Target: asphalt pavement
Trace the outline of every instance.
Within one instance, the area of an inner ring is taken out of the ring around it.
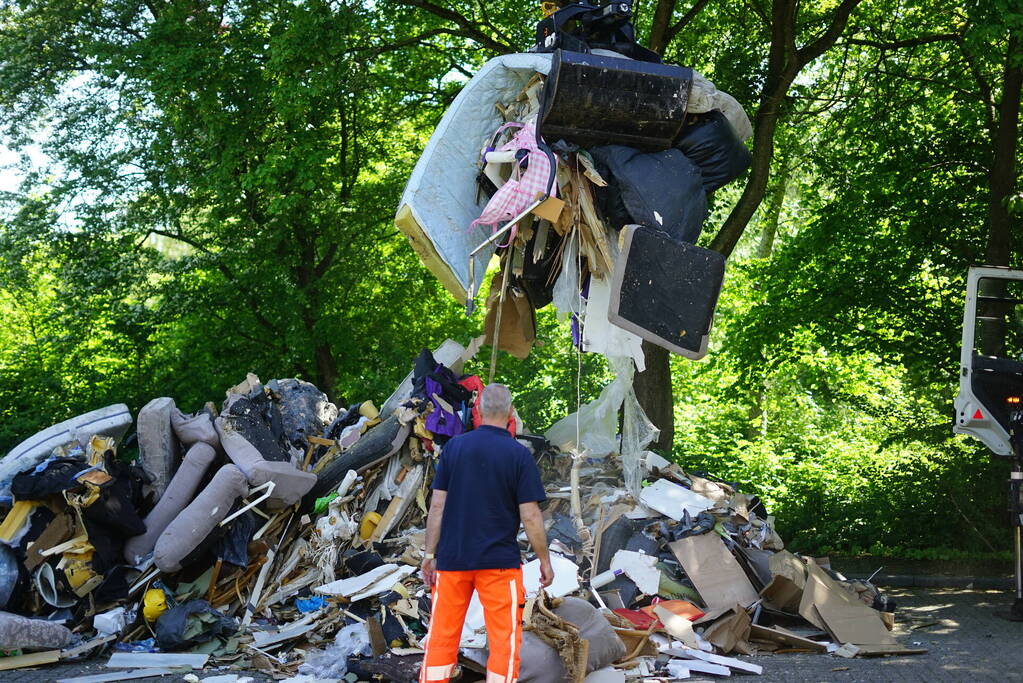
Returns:
[[[1008,622],[996,617],[994,612],[1007,609],[1013,596],[1005,592],[972,588],[939,588],[913,587],[888,589],[898,606],[895,633],[903,646],[928,649],[928,654],[910,656],[844,659],[831,655],[792,654],[769,654],[742,658],[764,666],[764,675],[747,677],[750,683],[796,683],[900,681],[931,683],[950,681],[993,682],[1023,680],[1023,623]],[[0,672],[0,681],[7,683],[46,681],[111,671],[103,667],[106,656],[87,662],[65,663],[35,670]],[[273,680],[260,673],[223,670],[195,672],[201,678],[229,673],[252,675],[258,681]],[[180,681],[182,674],[167,677],[134,680],[155,682]],[[722,680],[715,678],[691,678],[692,682]]]

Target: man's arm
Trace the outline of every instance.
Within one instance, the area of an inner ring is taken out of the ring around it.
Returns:
[[[543,587],[549,586],[553,581],[554,573],[549,554],[547,538],[542,515],[538,503],[534,501],[519,504],[520,517],[526,532],[527,537],[541,564],[540,582]]]
[[[425,555],[422,564],[422,572],[425,583],[429,586],[434,585],[436,566],[435,558],[429,556],[435,555],[439,540],[442,520],[446,499],[446,490],[433,490],[430,508],[428,515],[426,528]]]

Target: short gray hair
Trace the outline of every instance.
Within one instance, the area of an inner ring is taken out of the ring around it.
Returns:
[[[512,398],[511,393],[506,385],[495,383],[484,388],[480,400],[480,411],[483,416],[496,417],[502,417],[506,416],[510,413],[512,406]]]

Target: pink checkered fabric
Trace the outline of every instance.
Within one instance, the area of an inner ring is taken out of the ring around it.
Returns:
[[[489,225],[494,228],[519,214],[541,194],[546,193],[551,169],[550,160],[544,152],[538,148],[535,128],[533,124],[508,123],[499,128],[498,133],[508,128],[519,127],[520,129],[506,144],[500,147],[498,151],[516,151],[524,149],[528,151],[528,168],[520,175],[519,166],[516,164],[511,178],[497,190],[485,207],[479,218],[472,222],[471,227],[479,225]],[[557,185],[556,181],[551,189],[551,195],[556,197]],[[514,239],[515,227],[509,239]]]

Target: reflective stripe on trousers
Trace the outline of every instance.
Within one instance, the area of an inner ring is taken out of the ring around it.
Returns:
[[[521,622],[524,593],[521,568],[465,571],[438,571],[432,594],[432,609],[430,627],[424,643],[425,655],[419,683],[444,683],[450,678],[457,663],[458,652],[465,615],[474,591],[478,593],[483,609],[490,652],[487,664],[487,683],[516,683],[519,671],[519,655],[521,647]]]

